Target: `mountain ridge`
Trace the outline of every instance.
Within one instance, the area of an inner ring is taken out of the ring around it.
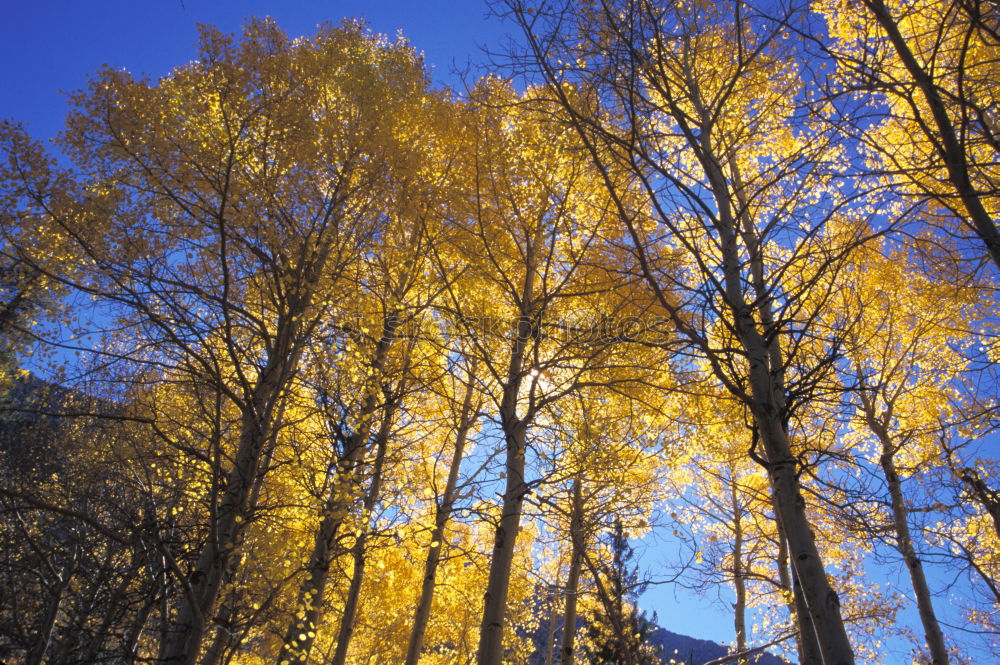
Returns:
[[[729,647],[710,640],[701,639],[673,632],[658,626],[650,637],[650,641],[661,649],[661,656],[664,663],[668,665],[672,659],[685,665],[700,665],[730,655]],[[753,655],[748,658],[749,663],[756,665],[791,665],[785,659],[765,651],[761,653]]]
[[[654,618],[647,617],[654,629],[647,640],[660,650],[661,660],[664,665],[703,665],[731,655],[730,647],[713,641],[676,633],[656,624]],[[783,658],[763,650],[746,658],[750,665],[794,665]],[[543,630],[541,626],[534,635],[535,655],[528,661],[533,665],[544,665],[544,656],[546,648],[547,629]],[[557,654],[561,631],[561,625],[554,632],[556,647],[553,652]],[[587,623],[581,618],[577,618],[578,634],[582,633]],[[734,664],[738,661],[734,659],[728,662]],[[583,661],[578,658],[577,663]]]

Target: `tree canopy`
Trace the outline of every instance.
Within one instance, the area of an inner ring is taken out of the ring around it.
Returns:
[[[50,150],[11,120],[0,124],[0,661],[30,665],[108,662],[185,665],[346,663],[629,664],[684,661],[686,654],[660,653],[639,594],[652,584],[677,585],[717,599],[734,636],[728,662],[751,663],[766,649],[810,665],[888,662],[887,643],[916,663],[965,663],[1000,647],[1000,465],[988,448],[997,422],[997,200],[996,13],[975,0],[893,3],[502,0],[492,10],[524,34],[502,69],[459,93],[432,85],[420,54],[403,38],[389,39],[352,20],[292,39],[270,19],[249,19],[239,36],[203,27],[198,58],[155,81],[104,68],[71,97],[65,129]]]

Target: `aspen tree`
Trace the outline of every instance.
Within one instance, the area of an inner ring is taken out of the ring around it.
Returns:
[[[834,90],[838,95],[856,95],[863,107],[853,110],[855,115],[869,118],[847,130],[859,137],[879,169],[906,196],[925,202],[924,217],[952,232],[957,224],[977,236],[996,268],[1000,269],[1000,236],[996,224],[1000,203],[996,182],[1000,171],[1000,128],[998,124],[996,84],[1000,54],[1000,34],[995,7],[978,0],[902,2],[879,0],[845,3],[822,0],[813,3],[813,9],[824,17],[830,38],[820,40],[826,53],[833,57],[840,77]],[[874,111],[878,122],[870,122],[872,99],[884,105]]]
[[[859,449],[867,440],[875,444],[871,456],[877,460],[886,484],[893,544],[901,557],[911,584],[931,663],[944,665],[950,662],[949,650],[934,608],[933,593],[924,570],[920,531],[911,524],[914,499],[904,491],[904,483],[939,466],[939,438],[961,429],[947,424],[951,420],[963,423],[963,429],[972,426],[954,407],[961,403],[963,375],[967,371],[976,327],[990,311],[980,302],[975,287],[959,288],[947,282],[932,282],[906,255],[884,243],[869,245],[853,257],[851,268],[842,275],[843,285],[838,291],[841,311],[847,321],[844,369],[853,411],[851,440]]]
[[[159,657],[166,663],[195,663],[224,581],[238,563],[247,525],[255,509],[249,502],[280,419],[280,407],[312,332],[324,313],[328,291],[380,223],[371,210],[384,155],[379,143],[391,135],[392,115],[382,110],[424,86],[423,71],[409,47],[380,42],[356,25],[324,29],[316,37],[292,42],[269,21],[250,21],[239,42],[210,29],[203,30],[199,59],[156,82],[137,80],[125,72],[105,70],[71,100],[73,107],[60,145],[77,165],[81,179],[51,206],[40,194],[30,198],[51,235],[65,239],[82,258],[83,271],[51,275],[102,300],[145,338],[124,352],[132,360],[179,370],[213,389],[239,412],[239,441],[230,461],[220,458],[207,541],[192,545],[197,553]],[[102,233],[116,240],[102,245],[94,242]]]
[[[463,174],[468,192],[450,244],[438,254],[439,269],[449,284],[442,307],[470,341],[472,353],[489,380],[491,405],[503,435],[502,508],[495,534],[481,626],[478,662],[482,665],[498,665],[503,658],[508,586],[525,500],[533,485],[528,475],[529,430],[540,411],[588,380],[588,370],[601,362],[606,347],[576,345],[577,332],[559,330],[559,317],[571,313],[576,288],[588,294],[608,289],[605,271],[589,269],[609,212],[589,170],[568,147],[566,132],[558,132],[500,81],[487,78],[476,87],[469,111]]]
[[[808,376],[797,376],[797,351],[818,312],[806,303],[821,303],[825,285],[816,280],[787,289],[782,276],[794,266],[812,262],[834,271],[840,258],[866,237],[860,232],[832,250],[815,240],[838,211],[840,198],[821,174],[820,165],[840,158],[830,136],[805,116],[801,105],[810,81],[798,67],[781,18],[765,17],[743,2],[724,7],[695,3],[661,5],[646,0],[576,5],[565,3],[504,3],[528,42],[527,55],[516,63],[545,78],[550,106],[570,126],[602,175],[645,281],[692,351],[707,360],[716,379],[749,409],[760,437],[760,450],[751,451],[769,474],[779,519],[809,612],[799,616],[800,631],[815,630],[826,665],[850,665],[855,659],[840,612],[840,601],[830,582],[805,510],[797,461],[790,442],[789,422],[801,388],[808,394]],[[644,191],[644,202],[636,206],[627,184]],[[684,271],[668,270],[665,262],[682,257]],[[721,337],[710,334],[716,324],[726,331]]]

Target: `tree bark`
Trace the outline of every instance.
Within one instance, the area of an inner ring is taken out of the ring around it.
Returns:
[[[313,549],[306,567],[306,578],[301,585],[295,606],[296,610],[290,620],[276,664],[303,665],[307,662],[315,638],[318,620],[324,600],[331,565],[337,553],[336,538],[357,493],[357,474],[368,447],[373,418],[379,406],[378,385],[370,384],[358,415],[358,426],[344,444],[343,457],[338,461],[334,481],[321,509],[321,521],[314,540]],[[395,314],[387,314],[383,321],[383,329],[371,364],[373,380],[377,383],[381,376],[399,321]]]
[[[250,402],[241,414],[241,431],[234,465],[227,477],[225,490],[216,511],[212,533],[202,549],[192,572],[186,581],[180,581],[187,588],[180,600],[176,616],[169,627],[158,659],[168,665],[195,665],[208,621],[218,597],[225,572],[230,569],[231,560],[240,547],[249,516],[253,509],[250,500],[266,445],[271,439],[276,423],[272,416],[297,361],[298,351],[294,333],[295,324],[290,321],[277,333],[277,342],[255,387]]]
[[[479,650],[477,656],[477,665],[500,665],[503,653],[503,635],[506,619],[506,606],[513,559],[523,503],[527,490],[524,475],[525,470],[526,424],[509,413],[501,418],[506,440],[506,479],[501,511],[501,517],[494,534],[493,551],[486,590],[484,596],[484,608],[480,631]]]
[[[738,220],[734,217],[731,194],[722,170],[713,154],[708,131],[703,131],[702,146],[704,167],[719,209],[718,229],[722,248],[725,295],[733,316],[734,329],[748,361],[749,406],[764,450],[764,460],[771,482],[775,506],[785,533],[792,565],[801,584],[802,592],[817,638],[824,665],[854,665],[854,655],[840,612],[839,598],[830,585],[806,513],[797,473],[797,461],[792,452],[785,425],[784,361],[771,307],[770,293],[764,278],[764,262],[759,241],[749,220]],[[750,279],[757,294],[755,308],[747,304],[743,276],[739,267],[744,263],[737,245],[737,237],[742,238],[749,261]],[[770,341],[766,340],[760,329],[770,331]],[[759,316],[761,329],[754,320],[754,311]]]
[[[854,655],[841,617],[839,598],[830,586],[805,512],[805,507],[795,470],[796,463],[792,457],[783,430],[771,431],[762,437],[766,443],[769,437],[774,437],[768,449],[769,472],[789,547],[789,552],[794,574],[802,593],[803,604],[814,629],[823,665],[854,665]],[[800,618],[800,630],[808,623]]]
[[[798,633],[798,649],[800,665],[823,665],[823,658],[819,643],[819,638],[812,621],[799,579],[793,566],[791,573],[791,594],[793,614],[797,619]]]
[[[884,424],[877,416],[871,399],[862,391],[861,400],[868,426],[879,440],[882,450],[880,465],[886,478],[893,518],[893,525],[897,549],[904,559],[916,600],[918,611],[933,665],[949,665],[949,657],[940,626],[933,608],[932,598],[921,561],[915,550],[908,522],[908,513],[902,491],[901,483],[895,464],[894,456],[896,449]]]
[[[219,665],[226,650],[234,648],[233,639],[233,623],[237,617],[239,599],[235,589],[232,589],[227,599],[219,609],[213,621],[216,626],[215,635],[201,659],[200,665]],[[250,496],[249,505],[256,506],[263,486],[263,482],[273,460],[274,448],[276,441],[272,440],[268,445]],[[224,578],[223,584],[231,586],[235,584],[237,570],[229,570]],[[280,421],[284,413],[285,401],[278,406],[277,420]]]
[[[416,607],[404,665],[417,665],[421,654],[426,629],[431,613],[436,585],[436,576],[445,542],[445,530],[451,515],[457,491],[457,485],[468,434],[475,422],[472,406],[474,389],[473,379],[470,375],[464,398],[456,432],[455,446],[444,491],[439,503],[435,506],[435,521],[429,549],[425,560],[424,573],[420,596]]]
[[[373,468],[371,482],[363,504],[361,533],[357,537],[353,550],[353,570],[340,624],[334,656],[330,665],[344,665],[355,626],[366,562],[365,551],[370,529],[370,523],[374,508],[380,496],[387,447],[395,412],[396,400],[386,405],[376,438],[376,457]]]
[[[46,654],[49,651],[61,607],[67,590],[77,567],[78,551],[78,546],[74,546],[72,555],[57,578],[55,587],[51,592],[35,641],[25,658],[25,665],[40,665],[44,662]]]
[[[547,630],[544,660],[544,665],[553,665],[555,652],[555,638],[559,620],[558,603],[557,601],[561,584],[560,578],[561,574],[561,559],[554,586],[550,587],[549,610],[549,621]]]
[[[796,644],[799,665],[823,665],[815,631],[801,592],[801,588],[793,570],[789,572],[790,565],[788,548],[773,492],[771,496],[778,532],[778,550],[777,563],[780,588],[786,600],[787,609],[796,629]]]
[[[500,520],[495,528],[493,550],[484,602],[477,659],[477,665],[500,665],[503,655],[503,636],[506,620],[506,608],[512,564],[524,501],[528,488],[525,478],[526,437],[529,418],[518,418],[518,397],[524,375],[525,355],[529,341],[535,338],[534,286],[536,267],[536,248],[544,237],[543,227],[540,223],[525,249],[525,276],[519,304],[519,314],[510,353],[499,412],[505,443],[505,483]]]
[[[934,611],[932,599],[921,561],[914,548],[908,522],[908,516],[902,493],[900,481],[895,467],[892,450],[883,441],[883,451],[880,462],[886,477],[891,500],[894,527],[898,549],[904,558],[917,602],[918,610],[933,665],[949,665],[949,657],[942,633]]]
[[[734,616],[734,626],[736,641],[736,653],[741,654],[747,650],[746,619],[746,582],[742,559],[743,553],[743,540],[742,509],[739,499],[734,472],[730,485],[731,495],[731,503],[733,510],[734,541],[733,552],[733,581],[735,593]],[[737,661],[739,665],[746,665],[747,659],[741,656]]]
[[[571,542],[572,546],[570,564],[566,586],[566,597],[564,609],[560,665],[574,665],[575,659],[575,641],[577,630],[577,605],[580,577],[583,561],[584,534],[583,519],[583,501],[581,481],[579,475],[573,480],[572,491],[572,507],[570,528]]]

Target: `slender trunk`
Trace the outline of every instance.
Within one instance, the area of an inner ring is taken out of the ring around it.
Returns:
[[[77,630],[73,628],[59,640],[53,640],[53,644],[46,654],[44,662],[54,665],[72,660],[79,662],[93,662],[81,660],[80,655],[89,653],[96,645],[99,652],[101,643],[109,637],[109,627],[114,624],[115,617],[120,619],[128,608],[120,603],[118,593],[122,589],[123,580],[132,581],[134,568],[130,565],[114,572],[112,567],[117,555],[124,553],[109,546],[105,551],[103,560],[99,565],[99,573],[88,581],[83,593],[78,595],[69,610],[70,614],[66,617],[70,626],[78,627],[80,618],[86,618],[94,622],[89,631]],[[111,583],[117,574],[121,581],[111,589]],[[108,592],[107,597],[102,593],[106,588]],[[100,616],[101,624],[96,623]]]
[[[486,591],[484,595],[484,608],[480,631],[479,651],[477,661],[478,665],[500,665],[503,654],[503,633],[506,621],[506,606],[513,559],[524,499],[526,494],[526,484],[524,480],[525,458],[526,424],[516,419],[503,418],[507,444],[506,465],[506,481],[501,510],[501,518],[495,530],[492,556]]]
[[[798,649],[800,665],[823,665],[823,656],[820,648],[818,635],[809,612],[799,579],[793,566],[791,572],[791,593],[793,616],[797,617],[798,633]]]
[[[424,573],[420,596],[416,607],[407,650],[405,665],[417,665],[423,646],[423,642],[432,607],[436,584],[436,576],[444,546],[445,529],[450,518],[456,496],[458,479],[468,435],[475,421],[472,407],[473,403],[474,384],[471,375],[466,389],[456,432],[455,446],[444,491],[439,503],[435,506],[435,523],[425,561]]]
[[[772,331],[771,341],[766,344],[753,322],[751,309],[744,304],[744,292],[735,263],[730,263],[726,281],[727,294],[737,306],[733,310],[736,320],[743,331],[741,339],[745,349],[755,348],[757,369],[768,368],[767,378],[758,371],[758,382],[750,387],[753,397],[766,396],[766,414],[777,421],[778,429],[783,435],[787,454],[779,452],[778,457],[793,460],[783,419],[785,405],[784,384],[784,357],[776,331],[772,301],[765,277],[765,264],[758,234],[751,216],[747,191],[737,160],[728,162],[738,209],[734,218],[726,186],[717,187],[723,220],[722,235],[726,240],[727,262],[739,259],[734,245],[737,237],[742,238],[749,260],[750,281],[758,297],[755,309],[760,319],[761,330]],[[800,665],[827,665],[821,648],[819,630],[811,613],[796,572],[794,559],[790,561],[788,531],[784,525],[779,495],[771,478],[771,499],[779,534],[779,576],[789,599],[789,611],[797,626],[797,647]],[[754,428],[754,448],[759,439],[761,431],[759,421]],[[721,169],[715,168],[714,183],[722,180]],[[840,644],[849,652],[853,663],[853,653],[847,641]],[[836,618],[847,639],[838,611]],[[795,505],[802,501],[800,493],[797,499],[791,497]],[[765,451],[769,459],[775,452]],[[789,563],[792,567],[790,581],[788,571]],[[751,372],[755,364],[751,359]]]
[[[764,457],[774,496],[774,503],[785,532],[792,564],[798,576],[820,648],[823,665],[854,665],[854,655],[840,612],[839,598],[830,585],[808,519],[797,473],[797,461],[792,452],[785,423],[786,411],[784,374],[785,364],[772,308],[771,291],[766,283],[763,250],[747,205],[739,172],[734,163],[730,164],[736,189],[735,196],[739,203],[738,214],[734,215],[733,195],[711,145],[711,131],[704,131],[701,138],[704,155],[703,165],[719,209],[718,229],[722,248],[725,295],[732,313],[735,332],[747,357],[750,400],[749,406],[765,453]],[[741,238],[748,261],[750,283],[754,290],[753,306],[747,304],[746,284],[741,269],[744,262],[737,242]],[[759,319],[759,329],[754,319],[755,312]]]
[[[212,533],[202,549],[188,581],[180,581],[186,588],[164,641],[159,660],[168,665],[195,665],[208,621],[216,602],[225,573],[237,559],[234,555],[240,548],[249,516],[253,509],[250,500],[266,445],[270,441],[276,424],[272,415],[296,362],[292,326],[288,325],[278,333],[279,344],[273,351],[252,395],[251,403],[243,410],[240,437],[234,464],[227,478],[226,488],[216,511]]]
[[[233,466],[227,476],[225,490],[210,519],[210,535],[200,552],[191,574],[187,580],[179,580],[184,591],[173,619],[163,618],[169,622],[158,659],[164,665],[195,665],[209,621],[212,616],[224,578],[235,569],[241,558],[242,539],[255,506],[254,491],[261,481],[262,461],[269,445],[273,442],[280,420],[280,403],[288,384],[296,370],[306,334],[311,325],[303,320],[312,305],[316,286],[331,254],[333,231],[327,238],[316,243],[310,258],[301,265],[294,284],[290,285],[285,309],[277,316],[275,333],[267,355],[267,361],[250,392],[248,403],[242,404],[239,437]]]
[[[575,640],[577,629],[577,604],[584,543],[583,514],[583,502],[581,481],[579,475],[573,480],[572,491],[572,507],[570,528],[571,542],[572,547],[569,571],[566,586],[566,597],[564,609],[560,665],[574,665],[575,659]]]
[[[129,604],[127,600],[128,587],[135,582],[141,566],[137,561],[139,552],[132,550],[132,564],[125,570],[121,571],[121,579],[104,603],[104,615],[101,624],[92,634],[85,648],[77,649],[76,655],[80,662],[87,663],[96,662],[102,649],[112,633],[112,626],[123,623],[128,616]],[[156,595],[151,593],[136,615],[143,620],[148,610],[156,601]],[[91,615],[96,614],[97,608],[91,605]],[[60,662],[54,658],[52,662]]]
[[[306,578],[300,588],[295,607],[297,611],[290,621],[276,662],[300,665],[306,662],[314,640],[320,609],[323,604],[331,565],[338,550],[336,540],[354,497],[355,476],[362,457],[363,443],[351,440],[347,445],[346,455],[337,466],[336,476],[321,511],[322,518],[314,540],[314,545],[306,568],[307,572]]]
[[[236,614],[236,605],[231,603],[225,603],[218,613],[214,623],[217,625],[215,635],[200,661],[200,665],[218,665],[221,661],[223,655],[232,638],[232,623]]]
[[[742,508],[740,504],[735,476],[733,477],[730,485],[733,513],[734,535],[733,558],[733,580],[736,599],[734,606],[734,625],[736,640],[736,650],[740,655],[747,650],[746,635],[746,582],[742,564],[743,546]],[[746,665],[748,660],[741,656],[738,661],[739,665]]]
[[[729,189],[709,145],[706,169],[720,207],[720,232],[723,242],[723,256],[726,266],[725,290],[735,318],[735,329],[749,361],[750,406],[764,450],[773,496],[773,504],[789,548],[794,576],[798,579],[802,605],[797,605],[800,633],[806,628],[804,617],[810,617],[822,665],[854,665],[854,655],[840,612],[839,598],[829,583],[805,509],[805,503],[798,480],[797,461],[792,452],[786,427],[785,360],[773,310],[772,290],[767,285],[763,248],[750,209],[747,193],[736,160],[729,161],[735,198],[739,206],[735,216]],[[739,272],[740,256],[736,246],[737,237],[741,238],[748,258],[749,276],[753,289],[755,306],[747,306],[745,288]],[[754,312],[759,318],[759,329],[754,320]]]
[[[799,665],[823,665],[816,634],[802,595],[800,585],[793,571],[789,572],[790,565],[788,548],[773,492],[772,490],[771,497],[778,533],[778,547],[777,564],[780,587],[791,619],[795,627],[796,644]]]
[[[949,665],[949,658],[942,632],[934,611],[931,595],[923,569],[922,563],[915,550],[908,522],[908,513],[904,499],[900,480],[894,461],[895,447],[883,420],[878,419],[872,399],[866,393],[860,392],[861,400],[867,424],[878,439],[882,448],[880,463],[885,476],[890,497],[896,545],[905,562],[917,604],[918,611],[933,665]]]
[[[343,456],[337,465],[334,481],[320,511],[320,524],[315,537],[313,550],[306,568],[307,575],[300,588],[295,607],[296,611],[291,618],[276,662],[280,665],[305,665],[315,639],[318,619],[321,612],[331,565],[337,552],[336,539],[357,491],[357,477],[358,468],[368,449],[373,417],[378,407],[378,392],[389,350],[395,340],[396,332],[401,323],[399,311],[388,309],[383,313],[382,328],[371,364],[371,379],[359,413],[356,429],[344,444]],[[401,300],[409,287],[409,281],[415,276],[421,232],[419,225],[413,227],[409,241],[412,248],[399,273],[400,278],[393,293],[394,300]],[[385,404],[386,413],[395,407]]]
[[[51,592],[40,626],[33,645],[26,655],[25,665],[41,665],[44,661],[52,642],[52,638],[62,604],[76,566],[78,553],[75,547],[72,557],[66,564],[56,580],[57,584]]]
[[[898,549],[904,558],[915,594],[919,614],[933,665],[949,665],[949,658],[942,633],[934,611],[930,592],[920,559],[914,548],[908,522],[908,517],[900,482],[894,463],[892,450],[883,440],[883,451],[880,462],[886,477],[891,500],[894,526]]]
[[[561,569],[562,563],[560,559],[555,585],[550,588],[549,609],[549,620],[546,637],[546,643],[544,659],[544,665],[553,665],[554,661],[555,647],[555,637],[559,619],[558,604],[557,600],[559,596]]]
[[[366,562],[365,553],[368,536],[368,529],[366,524],[357,538],[352,550],[352,573],[344,603],[341,621],[339,625],[334,655],[331,661],[331,665],[343,665],[346,660],[355,625],[356,618],[361,589],[364,578]]]
[[[854,665],[853,652],[840,613],[840,599],[830,586],[808,521],[795,467],[783,430],[772,430],[762,437],[766,443],[770,435],[774,437],[768,452],[769,470],[776,501],[785,530],[792,565],[807,613],[810,618],[819,646],[823,665]],[[800,629],[807,622],[800,620]]]
[[[159,616],[158,637],[160,647],[159,651],[162,653],[170,635],[171,599],[173,590],[170,583],[170,576],[168,575],[166,557],[160,555],[156,560],[159,565],[156,572],[160,580],[159,588],[160,588],[158,607]]]
[[[776,522],[778,532],[777,537],[777,542],[778,552],[776,558],[776,563],[779,587],[788,610],[790,617],[795,618],[795,607],[792,595],[792,588],[791,581],[788,570],[789,565],[787,545],[783,535],[783,530],[778,522]]]
[[[200,665],[218,665],[227,648],[234,648],[233,641],[233,623],[237,616],[239,604],[238,586],[235,582],[237,571],[230,569],[224,577],[224,587],[230,589],[228,597],[222,604],[213,621],[215,625],[215,635],[200,661]],[[249,506],[257,505],[265,476],[269,470],[273,459],[276,440],[272,440],[267,446],[265,454],[250,495]],[[286,402],[282,401],[278,408],[277,415],[277,421],[282,418]]]
[[[515,335],[512,345],[499,413],[505,441],[505,485],[501,508],[501,516],[495,530],[493,550],[484,601],[477,661],[477,665],[500,665],[503,655],[503,636],[506,620],[506,605],[513,559],[524,501],[528,488],[525,477],[526,435],[530,415],[523,419],[517,416],[518,397],[524,374],[525,355],[528,343],[536,335],[533,297],[536,265],[535,250],[543,238],[543,227],[540,223],[525,251],[525,274]]]
[[[371,366],[374,384],[370,384],[359,413],[357,427],[344,444],[343,456],[336,466],[335,476],[321,510],[321,518],[310,557],[306,567],[307,574],[299,590],[294,613],[289,622],[282,645],[276,660],[279,665],[305,665],[313,644],[329,578],[330,567],[337,552],[336,538],[357,492],[357,472],[368,448],[373,418],[379,404],[377,383],[381,376],[389,349],[393,342],[399,319],[394,313],[387,313],[383,321],[383,327]]]
[[[366,561],[365,552],[370,529],[370,524],[374,508],[380,496],[386,453],[397,402],[394,398],[386,405],[376,438],[376,457],[374,463],[371,482],[363,504],[361,533],[357,537],[353,550],[353,570],[340,624],[334,656],[330,665],[344,665],[355,626],[362,584],[364,578]]]
[[[135,663],[138,659],[137,651],[140,638],[145,628],[150,616],[160,599],[154,594],[145,602],[137,614],[129,629],[124,631],[121,652],[125,663]],[[93,658],[83,662],[96,662],[96,658]]]

